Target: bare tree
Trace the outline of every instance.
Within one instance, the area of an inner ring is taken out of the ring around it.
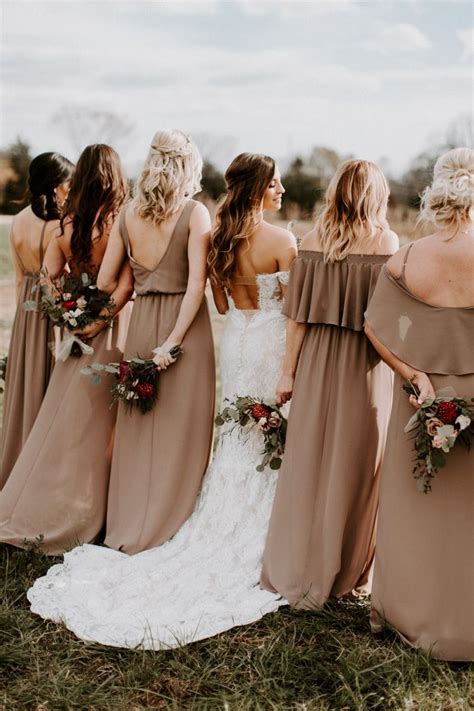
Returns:
[[[112,111],[99,109],[92,109],[88,106],[76,105],[64,105],[52,117],[51,121],[62,128],[69,140],[75,152],[79,154],[86,145],[93,143],[107,143],[116,148],[133,132],[134,126],[128,119]]]

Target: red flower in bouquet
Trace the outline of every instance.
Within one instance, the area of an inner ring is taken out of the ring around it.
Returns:
[[[251,413],[253,418],[258,421],[263,418],[267,418],[270,413],[270,408],[268,408],[264,405],[260,403],[255,403],[251,408]]]
[[[136,387],[136,392],[141,399],[149,398],[153,396],[154,392],[154,387],[152,383],[139,383]]]
[[[123,383],[131,373],[131,370],[127,362],[128,361],[121,361],[119,365],[119,369],[118,378],[120,383]]]
[[[75,300],[68,300],[63,302],[63,307],[67,310],[69,311],[75,308],[77,304]]]
[[[439,404],[436,412],[436,416],[445,424],[454,424],[459,413],[459,409],[457,405],[454,401],[444,401]]]

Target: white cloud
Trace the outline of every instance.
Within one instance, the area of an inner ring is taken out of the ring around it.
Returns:
[[[253,16],[259,16],[274,15],[283,19],[298,18],[340,14],[342,11],[357,10],[354,0],[235,0],[235,4],[246,14]]]
[[[377,32],[375,27],[371,38],[365,42],[363,42],[363,46],[367,49],[373,50],[384,53],[391,52],[404,52],[424,50],[431,48],[432,44],[429,38],[414,25],[407,23],[397,23],[393,24],[383,24]]]
[[[474,50],[474,27],[473,27],[457,31],[457,36],[463,46],[463,53],[461,59],[464,60],[469,60],[473,56]]]

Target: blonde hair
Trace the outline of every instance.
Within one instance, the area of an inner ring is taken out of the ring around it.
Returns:
[[[260,210],[264,195],[275,174],[275,160],[269,156],[249,153],[242,153],[237,156],[228,167],[225,174],[227,193],[216,214],[216,223],[212,236],[208,259],[209,274],[211,282],[229,288],[236,268],[236,259],[238,251],[246,242],[247,246],[255,228],[256,213]]]
[[[419,221],[433,224],[439,228],[451,226],[457,226],[462,222],[470,218],[473,205],[474,181],[474,150],[466,147],[461,147],[449,151],[438,158],[434,167],[432,184],[425,189],[422,195],[420,210]]]
[[[197,148],[189,136],[178,130],[164,130],[156,133],[152,140],[148,155],[141,175],[137,183],[133,202],[140,217],[150,220],[157,225],[170,218],[179,208],[186,196],[191,196],[200,191],[200,184],[202,168],[202,159]]]
[[[385,177],[380,169],[374,163],[363,160],[347,160],[339,166],[326,191],[323,209],[316,223],[316,229],[325,261],[330,262],[342,260],[353,251],[360,251],[365,245],[369,246],[374,238],[379,238],[387,227],[386,216],[389,188]]]

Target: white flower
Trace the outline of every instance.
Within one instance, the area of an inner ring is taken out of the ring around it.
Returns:
[[[72,315],[72,317],[76,318],[80,316],[83,312],[80,308],[77,308],[72,311],[68,312]]]
[[[84,296],[81,296],[78,300],[77,298],[76,304],[78,308],[83,310],[86,306],[87,305],[87,301]]]
[[[72,294],[68,293],[64,293],[62,294],[62,298],[64,301],[68,301],[72,299]]]
[[[127,396],[126,394],[126,399],[129,400],[133,399],[135,395],[136,394],[132,391],[128,391]]]
[[[456,419],[454,423],[458,424],[461,431],[467,428],[471,424],[471,420],[468,416],[460,414]]]

